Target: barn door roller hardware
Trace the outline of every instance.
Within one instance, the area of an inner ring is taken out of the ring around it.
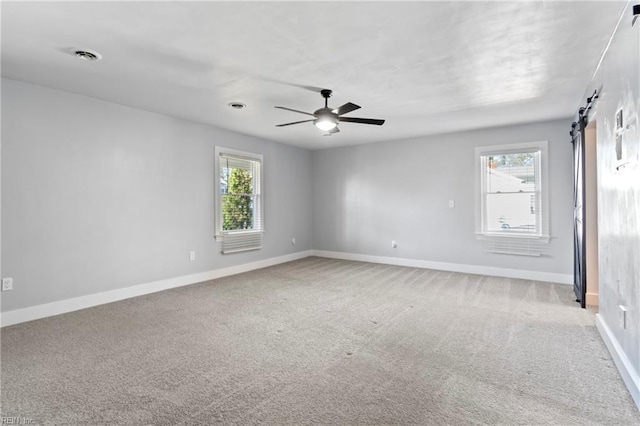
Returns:
[[[583,121],[587,119],[587,115],[598,98],[598,93],[596,89],[592,96],[588,97],[586,101],[586,106],[579,108],[578,112],[579,120],[578,122],[573,122],[571,128],[570,135],[574,138],[576,131],[580,131],[580,129],[575,130],[577,126]]]

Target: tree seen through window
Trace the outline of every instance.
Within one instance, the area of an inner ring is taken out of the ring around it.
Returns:
[[[233,168],[225,167],[222,171],[223,176],[222,195],[222,210],[223,218],[222,229],[226,231],[233,230],[249,230],[253,229],[253,211],[254,207],[253,196],[253,178],[250,171],[242,168]]]

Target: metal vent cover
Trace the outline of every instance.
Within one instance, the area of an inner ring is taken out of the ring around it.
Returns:
[[[87,50],[81,49],[76,49],[74,52],[75,56],[80,59],[87,61],[97,61],[101,59],[102,59],[102,55],[94,51]]]

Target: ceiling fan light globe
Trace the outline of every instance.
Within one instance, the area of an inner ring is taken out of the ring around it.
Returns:
[[[332,118],[322,117],[324,118],[319,118],[314,121],[314,125],[320,129],[324,131],[328,131],[336,127],[337,126],[337,122],[336,121],[331,119]]]

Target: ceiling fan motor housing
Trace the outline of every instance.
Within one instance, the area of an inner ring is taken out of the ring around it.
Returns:
[[[332,109],[327,107],[325,107],[315,111],[313,114],[318,117],[331,117],[336,119],[337,121],[338,117],[338,114],[334,113]]]

